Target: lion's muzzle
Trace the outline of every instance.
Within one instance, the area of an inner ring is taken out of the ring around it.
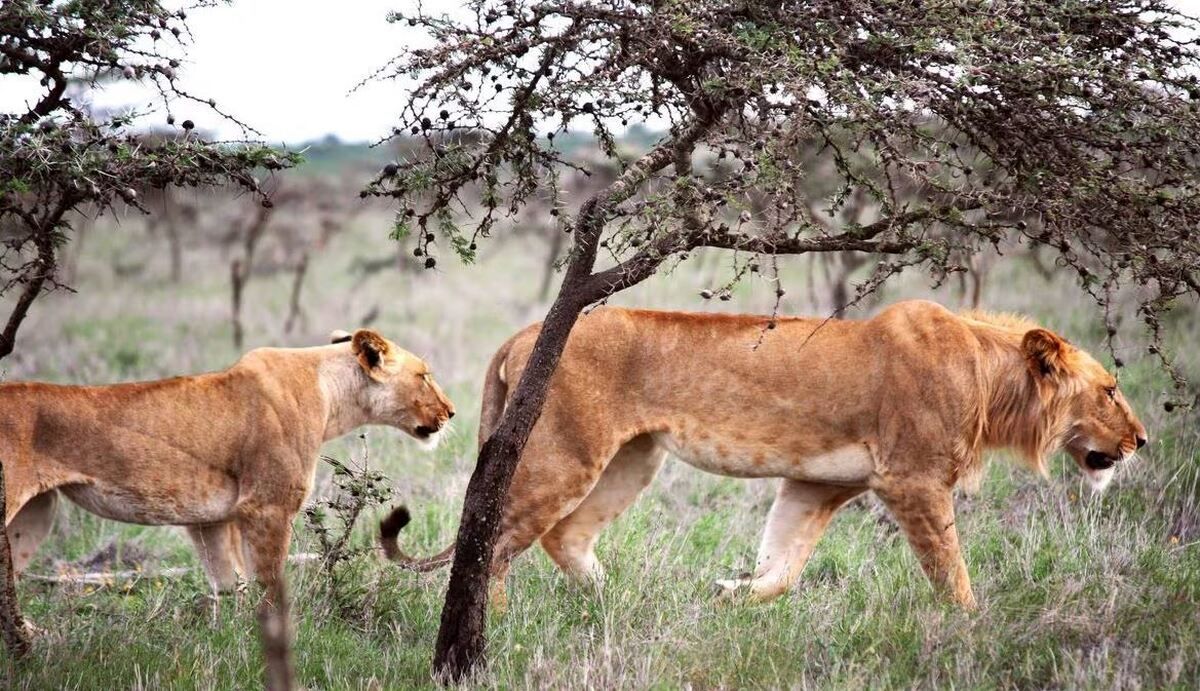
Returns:
[[[1093,450],[1088,452],[1085,458],[1085,463],[1087,467],[1093,470],[1105,470],[1111,468],[1116,463],[1117,459],[1102,452]]]

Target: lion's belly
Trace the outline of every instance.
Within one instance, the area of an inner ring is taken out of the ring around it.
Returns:
[[[673,455],[696,468],[717,474],[736,477],[783,477],[808,482],[857,486],[866,484],[874,469],[874,458],[866,443],[845,444],[822,452],[803,454],[792,453],[773,445],[742,441],[731,441],[707,436],[701,439],[683,437],[669,432],[656,434],[656,441]]]
[[[188,525],[220,522],[228,519],[233,512],[238,496],[236,482],[230,481],[200,490],[170,492],[157,488],[150,490],[120,486],[102,482],[95,482],[67,485],[60,488],[67,497],[85,509],[102,517],[124,522],[148,525]]]

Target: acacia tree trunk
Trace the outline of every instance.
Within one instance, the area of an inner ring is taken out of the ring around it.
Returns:
[[[0,633],[10,656],[14,658],[21,658],[29,652],[30,643],[23,619],[20,613],[16,594],[10,545],[6,529],[0,525],[0,577],[4,578],[0,586]],[[6,517],[6,494],[3,464],[0,460],[0,517]]]
[[[0,359],[11,354],[15,346],[16,335],[32,304],[39,296],[46,282],[56,271],[56,257],[53,239],[44,233],[40,233],[35,241],[38,249],[36,264],[27,276],[25,285],[13,308],[0,336]]]
[[[651,253],[644,252],[618,266],[593,275],[600,238],[610,209],[632,196],[643,182],[674,159],[677,173],[687,169],[694,146],[719,117],[721,111],[714,111],[678,131],[675,137],[643,156],[606,189],[589,199],[581,208],[575,225],[575,244],[558,294],[545,319],[526,366],[494,433],[482,447],[465,496],[452,569],[435,650],[434,675],[445,682],[461,681],[484,660],[487,588],[502,511],[520,455],[542,410],[552,377],[574,325],[585,307],[644,280],[674,251],[681,249],[677,240],[666,239]]]
[[[455,551],[453,565],[436,645],[434,666],[436,675],[447,682],[464,679],[483,657],[488,583],[494,548],[503,508],[520,454],[540,414],[553,375],[572,329],[584,307],[589,303],[580,289],[564,284],[544,322],[522,377],[498,428],[482,446],[475,470],[468,485]]]

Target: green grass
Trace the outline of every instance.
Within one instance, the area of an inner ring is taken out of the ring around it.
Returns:
[[[671,462],[641,500],[605,533],[597,550],[609,576],[600,590],[570,584],[535,547],[514,566],[508,614],[489,619],[490,665],[471,685],[484,687],[693,688],[1196,688],[1200,666],[1200,431],[1194,414],[1164,414],[1167,379],[1152,361],[1136,357],[1141,345],[1133,329],[1122,333],[1123,386],[1151,432],[1153,443],[1104,496],[1090,496],[1070,461],[1057,460],[1047,481],[998,458],[990,465],[980,494],[959,496],[959,525],[980,610],[967,615],[936,601],[903,538],[869,501],[843,510],[820,543],[796,591],[768,605],[722,604],[713,598],[711,582],[750,568],[774,484],[718,478]],[[308,288],[309,328],[284,337],[281,312],[289,282],[281,276],[252,283],[247,296],[248,345],[317,343],[377,305],[381,331],[428,359],[460,410],[456,431],[435,454],[423,454],[392,430],[369,431],[370,462],[388,473],[416,516],[401,538],[409,553],[431,554],[452,539],[474,451],[479,381],[491,352],[508,334],[545,310],[532,297],[542,248],[519,240],[489,252],[478,265],[410,276],[388,271],[361,283],[349,268],[354,257],[386,255],[386,217],[367,216],[313,261]],[[215,623],[201,599],[207,589],[198,571],[173,579],[149,577],[125,586],[79,588],[24,580],[19,585],[24,612],[46,631],[27,662],[0,661],[5,688],[254,688],[262,683],[253,600],[226,601]],[[189,279],[179,287],[162,282],[166,263],[130,221],[120,231],[105,227],[82,262],[74,296],[57,295],[36,306],[7,376],[93,383],[162,376],[225,366],[238,356],[230,344],[219,252],[189,254]],[[310,689],[430,687],[429,667],[447,573],[403,573],[367,555],[344,565],[337,599],[316,565],[291,565],[297,677]],[[180,530],[116,525],[69,506],[30,572],[47,574],[116,540],[151,570],[197,564]],[[1030,313],[1085,346],[1098,349],[1097,315],[1067,282],[1041,284],[1018,264],[1003,263],[991,279],[988,306]],[[768,312],[774,295],[763,284],[740,287],[733,303],[707,304],[695,297],[715,270],[693,260],[670,278],[655,278],[614,303]],[[1173,336],[1182,367],[1200,376],[1192,346],[1200,334],[1194,307],[1174,317]],[[804,290],[807,261],[786,266],[787,313],[813,312]],[[145,275],[129,281],[114,280],[107,260],[134,248],[151,258]],[[953,305],[957,297],[911,280],[888,290],[886,301],[923,294]],[[344,458],[359,451],[354,437],[332,442],[325,452]],[[377,512],[359,524],[355,544],[369,547]],[[315,541],[299,522],[293,552],[312,551]],[[316,494],[329,490],[323,471]]]

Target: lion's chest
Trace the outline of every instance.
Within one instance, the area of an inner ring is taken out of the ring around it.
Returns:
[[[710,434],[684,434],[664,432],[656,435],[656,440],[662,447],[681,460],[699,469],[717,474],[738,477],[785,477],[801,481],[845,485],[866,485],[874,469],[874,458],[867,444],[860,442],[834,445],[831,449],[789,448],[785,445],[744,439],[732,439]]]

